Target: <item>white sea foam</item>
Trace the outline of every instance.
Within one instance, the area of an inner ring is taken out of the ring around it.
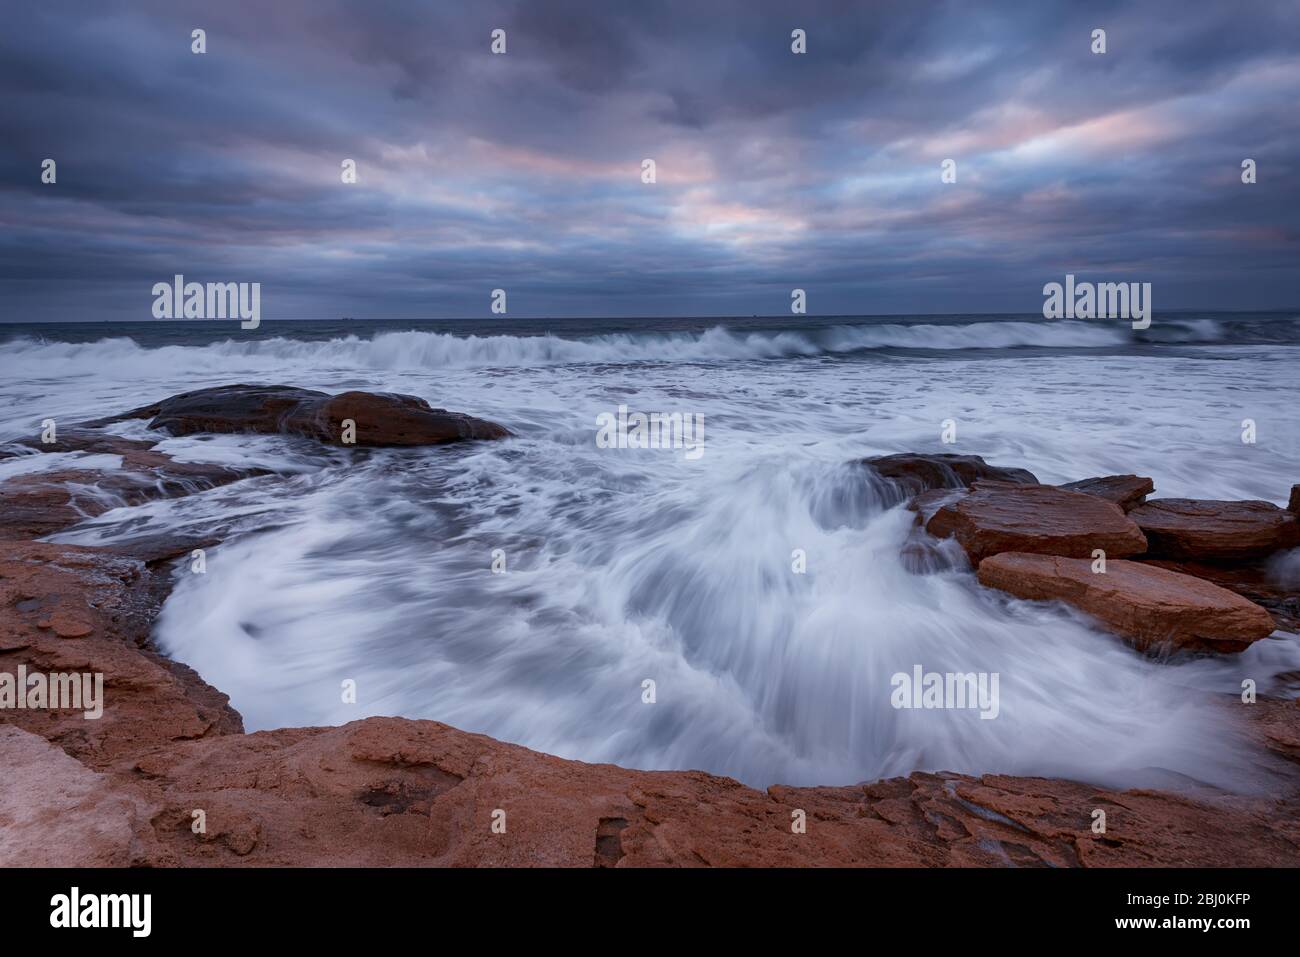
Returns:
[[[978,587],[967,569],[914,576],[898,560],[913,517],[879,499],[852,459],[908,449],[980,453],[996,463],[1028,466],[1049,482],[1130,470],[1154,477],[1160,495],[1282,500],[1300,472],[1300,445],[1291,420],[1295,347],[1236,348],[1231,359],[1093,354],[848,358],[862,341],[883,342],[877,326],[868,332],[771,335],[602,336],[582,341],[405,333],[319,343],[278,340],[147,350],[118,340],[82,346],[28,344],[2,388],[4,429],[14,436],[49,412],[101,414],[207,384],[270,379],[334,391],[354,387],[406,392],[506,424],[519,436],[505,442],[401,451],[343,452],[284,437],[171,438],[167,449],[187,457],[236,461],[241,447],[293,474],[105,514],[57,538],[85,543],[219,523],[227,543],[209,552],[206,575],[182,574],[157,628],[162,645],[230,695],[250,728],[342,722],[373,713],[432,718],[562,755],[646,767],[699,767],[755,783],[845,783],[919,768],[1059,775],[1118,784],[1149,782],[1156,770],[1240,787],[1250,760],[1230,722],[1187,688],[1233,693],[1242,679],[1300,669],[1300,644],[1280,634],[1234,659],[1165,665],[1148,660],[1061,607],[1016,602]],[[630,398],[638,407],[702,412],[709,423],[709,454],[692,463],[669,451],[596,448],[594,415]],[[991,721],[969,711],[897,710],[889,705],[891,675],[919,664],[927,671],[1000,673],[1000,715]],[[1119,329],[1055,324],[1040,335],[1113,336]],[[968,327],[938,326],[946,342],[988,346]],[[940,422],[957,419],[957,446],[939,445]],[[1255,418],[1261,442],[1241,444],[1240,419]],[[340,701],[340,681],[357,680],[359,704]],[[807,575],[791,572],[794,548],[807,552]],[[493,549],[505,551],[507,573],[491,574]],[[644,679],[656,681],[656,703],[641,703]],[[1001,330],[1026,345],[1027,330]]]
[[[214,370],[236,359],[252,368],[271,372],[287,363],[334,368],[409,370],[451,368],[542,366],[583,363],[666,362],[706,362],[824,355],[885,348],[929,350],[995,349],[1025,346],[1067,348],[1112,347],[1132,341],[1130,333],[1119,324],[1096,322],[1034,322],[1002,321],[949,325],[915,324],[880,324],[832,327],[814,332],[786,331],[738,333],[719,326],[701,332],[662,334],[610,334],[578,338],[550,336],[462,336],[424,331],[386,332],[367,339],[350,336],[318,342],[287,338],[229,339],[202,347],[174,346],[143,348],[128,338],[108,338],[89,343],[44,342],[28,339],[5,344],[0,361],[26,367],[56,365],[67,373],[103,371],[109,365],[120,371],[151,372],[160,365],[181,364],[196,371]]]

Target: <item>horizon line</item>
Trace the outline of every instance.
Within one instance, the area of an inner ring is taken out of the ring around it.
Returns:
[[[1039,318],[1046,322],[1078,321],[1083,322],[1108,321],[1103,319],[1049,319],[1041,315],[1041,311],[1007,311],[981,312],[963,310],[958,312],[874,313],[769,314],[712,314],[692,313],[616,316],[573,316],[569,315],[527,316],[494,315],[394,317],[360,317],[354,316],[261,318],[260,323],[285,322],[441,322],[496,321],[520,320],[541,322],[564,321],[685,319],[716,320],[743,319],[789,319],[922,318],[1028,316]],[[151,316],[143,319],[0,319],[0,325],[10,325],[116,323],[157,324],[239,323],[239,319],[174,318],[158,319]],[[1178,308],[1161,310],[1157,315],[1174,315],[1192,313],[1222,315],[1253,315],[1294,311],[1300,312],[1300,305],[1261,309],[1208,309]]]

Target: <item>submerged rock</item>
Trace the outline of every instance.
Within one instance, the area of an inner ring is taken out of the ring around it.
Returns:
[[[967,553],[973,564],[1000,552],[1028,552],[1080,558],[1091,557],[1093,549],[1103,549],[1109,557],[1120,558],[1145,552],[1147,543],[1140,529],[1114,504],[1096,496],[1048,486],[982,480],[975,482],[968,493],[938,508],[926,524],[927,531],[938,537],[954,537]]]
[[[956,502],[967,493],[967,489],[961,488],[941,488],[927,490],[912,497],[907,503],[907,508],[917,513],[917,523],[923,525],[928,522],[941,507]]]
[[[267,474],[265,469],[237,468],[214,464],[177,462],[162,453],[137,453],[131,458],[124,457],[122,470],[111,470],[70,468],[21,474],[0,484],[0,537],[24,539],[46,536],[118,507],[136,505],[152,500],[180,497],[231,483],[251,476]]]
[[[1128,638],[1141,650],[1173,649],[1198,651],[1239,652],[1273,632],[1275,623],[1267,611],[1239,595],[1201,579],[1136,561],[1107,560],[1105,573],[1094,572],[1092,560],[1026,553],[1006,552],[982,560],[977,571],[980,583],[1028,600],[1061,600],[1099,619],[1110,630]]]
[[[269,472],[265,469],[179,461],[155,449],[156,442],[127,438],[103,431],[104,426],[131,419],[150,418],[149,428],[175,435],[242,432],[299,434],[332,444],[354,444],[360,446],[419,446],[473,439],[499,438],[512,434],[497,424],[433,407],[414,396],[347,392],[337,395],[290,387],[235,385],[185,393],[151,405],[61,431],[55,442],[21,440],[0,451],[2,458],[53,452],[121,456],[120,469],[69,468],[20,474],[0,485],[0,536],[21,539],[47,536],[117,507],[191,494]],[[355,436],[345,434],[345,423],[351,423]]]
[[[1300,516],[1266,501],[1226,501],[1183,499],[1156,499],[1136,508],[1128,515],[1147,535],[1151,557],[1201,561],[1246,561],[1267,556],[1275,551],[1300,545]]]
[[[989,479],[1026,484],[1037,484],[1038,480],[1032,473],[1024,469],[989,465],[980,455],[928,454],[910,452],[868,458],[861,460],[883,478],[888,479],[909,497],[933,489],[967,488],[977,480]]]
[[[1146,496],[1154,491],[1153,479],[1130,474],[1088,478],[1059,486],[1064,489],[1081,492],[1099,497],[1118,505],[1126,513],[1144,502]]]
[[[288,386],[231,385],[188,392],[96,423],[101,425],[128,419],[150,418],[149,428],[177,435],[200,433],[249,433],[302,435],[333,445],[382,446],[423,446],[464,440],[504,438],[512,434],[506,428],[485,420],[431,406],[423,399],[411,395],[350,391],[336,395]],[[346,441],[345,422],[354,423],[354,441]]]

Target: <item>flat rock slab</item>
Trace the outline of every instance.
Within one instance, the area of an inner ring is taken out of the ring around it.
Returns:
[[[492,439],[510,436],[510,431],[497,424],[463,414],[432,407],[423,399],[409,395],[352,391],[335,395],[287,386],[231,385],[185,393],[90,425],[101,425],[128,419],[150,418],[149,428],[177,435],[204,433],[300,434],[333,445],[382,446],[420,446],[475,439]],[[355,442],[345,442],[344,425],[349,421],[355,425]]]
[[[1272,615],[1277,629],[1300,634],[1300,588],[1289,584],[1271,572],[1268,561],[1229,564],[1159,559],[1148,559],[1144,557],[1143,561],[1164,569],[1203,579],[1234,592],[1262,607]]]
[[[0,537],[26,539],[46,536],[120,506],[132,506],[159,499],[180,497],[228,484],[252,476],[266,474],[266,470],[234,468],[217,464],[176,462],[160,452],[136,452],[124,457],[123,469],[114,471],[70,468],[21,474],[0,484]]]
[[[1245,561],[1266,556],[1278,550],[1300,545],[1300,519],[1296,514],[1265,501],[1226,501],[1183,499],[1156,499],[1136,508],[1128,516],[1141,527],[1150,544],[1150,557],[1203,561]]]
[[[1004,552],[981,561],[977,572],[980,583],[1028,600],[1061,600],[1097,618],[1112,631],[1132,640],[1140,650],[1167,648],[1196,651],[1239,652],[1273,632],[1274,622],[1268,612],[1241,596],[1202,579],[1139,562],[1108,560],[1105,573],[1094,573],[1092,560],[1026,553]]]
[[[1018,483],[1037,484],[1038,480],[1032,473],[1024,469],[989,465],[982,457],[975,455],[901,453],[864,459],[862,463],[869,466],[880,476],[891,481],[909,496],[933,489],[967,488],[979,479],[990,479]]]
[[[1079,558],[1090,558],[1094,549],[1103,549],[1108,557],[1120,558],[1145,552],[1148,544],[1140,529],[1117,505],[1093,495],[1042,485],[1027,485],[993,481],[976,481],[968,493],[936,510],[925,526],[936,537],[954,537],[974,563],[1001,552],[1031,552]]]
[[[1123,511],[1128,512],[1144,502],[1146,496],[1154,491],[1154,484],[1151,478],[1128,474],[1089,478],[1061,485],[1063,489],[1094,495],[1118,505]]]

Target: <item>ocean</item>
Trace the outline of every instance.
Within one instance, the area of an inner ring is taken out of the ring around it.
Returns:
[[[157,644],[229,695],[250,729],[342,723],[372,714],[428,718],[565,757],[642,768],[699,768],[754,784],[842,784],[922,770],[1070,777],[1115,786],[1192,780],[1240,788],[1253,778],[1253,758],[1208,692],[1236,695],[1249,677],[1265,692],[1294,695],[1300,639],[1280,632],[1238,656],[1152,661],[1064,607],[1019,602],[979,586],[963,563],[916,575],[899,558],[915,518],[865,478],[860,458],[903,451],[971,453],[1058,482],[1127,471],[1154,477],[1157,497],[1285,500],[1300,476],[1300,436],[1295,409],[1300,366],[1300,317],[1293,313],[1159,315],[1140,333],[1121,320],[1047,321],[1035,316],[847,317],[266,322],[249,332],[232,322],[49,323],[0,325],[0,442],[37,434],[44,419],[71,424],[202,387],[240,382],[401,392],[508,426],[514,439],[428,448],[354,451],[283,436],[219,435],[163,439],[160,449],[180,459],[263,466],[277,472],[184,498],[113,509],[51,539],[97,545],[162,530],[218,534],[202,576],[182,568],[156,628]],[[998,719],[969,710],[899,710],[890,705],[891,675],[924,671],[999,674]],[[598,447],[597,420],[618,409],[703,416],[703,451]],[[73,454],[49,454],[0,460],[0,476],[68,466]],[[127,422],[114,431],[144,438],[144,422]],[[356,682],[357,702],[342,701],[342,682]]]

